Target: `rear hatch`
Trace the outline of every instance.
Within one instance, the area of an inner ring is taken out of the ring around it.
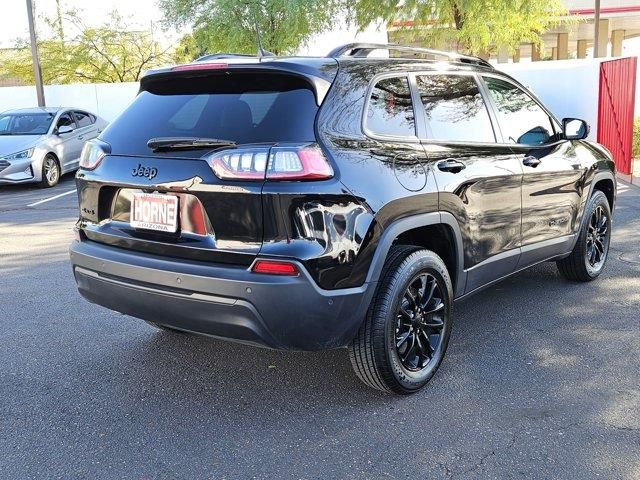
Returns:
[[[314,154],[319,151],[314,131],[316,113],[337,68],[332,60],[321,60],[322,64],[298,66],[289,62],[232,65],[208,64],[180,67],[151,74],[142,80],[140,93],[126,111],[105,130],[98,140],[88,144],[83,152],[83,166],[77,174],[80,203],[80,232],[87,239],[125,248],[174,257],[248,265],[259,252],[263,238],[262,188],[271,170],[274,179],[302,165],[314,165]],[[312,170],[311,175],[300,179],[314,179]],[[216,138],[220,144],[211,143]]]

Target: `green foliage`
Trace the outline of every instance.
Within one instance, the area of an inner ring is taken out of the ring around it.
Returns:
[[[633,137],[632,154],[633,158],[640,158],[640,117],[636,117],[634,121],[633,133]]]
[[[404,41],[420,42],[430,46],[436,46],[442,43],[452,45],[460,51],[478,54],[486,53],[503,47],[512,51],[522,43],[540,43],[540,35],[548,29],[560,24],[573,23],[561,0],[355,0],[355,19],[361,30],[379,18],[392,22],[398,22],[403,25],[396,36]]]
[[[151,32],[132,31],[125,21],[117,12],[113,12],[103,25],[98,27],[89,27],[84,24],[79,12],[71,11],[52,19],[44,19],[50,30],[56,32],[56,38],[39,40],[38,45],[44,84],[115,82],[136,81],[145,70],[171,62],[173,58],[153,40]],[[34,82],[30,48],[28,40],[18,40],[15,48],[5,54],[0,72],[0,78],[13,78],[29,84]],[[62,25],[63,18],[65,23],[74,33],[71,39],[66,39]]]
[[[258,24],[264,49],[277,54],[292,54],[314,34],[324,31],[332,27],[345,9],[344,2],[337,0],[250,0],[246,1],[230,0],[159,0],[159,4],[169,24],[179,27],[191,25],[194,51],[198,54],[222,52],[256,54],[257,48],[254,20]]]

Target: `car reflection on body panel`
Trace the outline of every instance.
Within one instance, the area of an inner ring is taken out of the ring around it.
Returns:
[[[37,183],[44,187],[50,187],[56,185],[62,175],[78,168],[82,148],[85,142],[98,136],[107,125],[105,120],[85,110],[61,107],[49,108],[39,107],[7,111],[0,114],[0,184]]]

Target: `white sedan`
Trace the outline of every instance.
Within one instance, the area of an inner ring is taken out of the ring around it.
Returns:
[[[7,111],[0,114],[0,184],[37,183],[44,187],[51,187],[57,184],[62,175],[78,168],[81,152],[85,142],[98,136],[107,125],[106,120],[84,110],[71,108],[47,108],[43,107]]]

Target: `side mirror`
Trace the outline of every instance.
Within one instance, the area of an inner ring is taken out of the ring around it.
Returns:
[[[59,135],[67,134],[73,132],[74,130],[75,129],[71,126],[69,125],[65,125],[58,128],[57,133]]]
[[[564,138],[568,140],[579,140],[583,139],[587,137],[589,133],[589,126],[584,120],[573,118],[564,118],[562,121]]]

